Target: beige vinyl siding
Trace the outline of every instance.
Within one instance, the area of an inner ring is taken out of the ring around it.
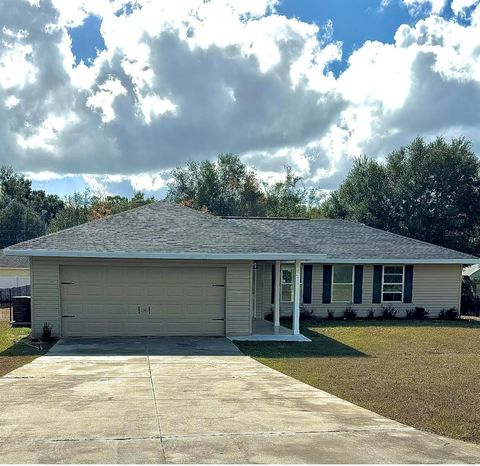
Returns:
[[[226,278],[226,335],[246,335],[251,334],[252,314],[252,292],[251,288],[252,280],[252,262],[248,261],[243,263],[230,263],[227,265]]]
[[[32,309],[32,333],[34,337],[38,337],[42,335],[43,325],[47,322],[52,325],[52,334],[57,336],[60,335],[61,324],[60,313],[60,296],[59,273],[59,264],[53,261],[44,261],[38,258],[31,258],[31,287]]]
[[[27,268],[10,268],[3,267],[5,268],[0,268],[0,277],[30,277],[30,270]]]
[[[61,311],[60,298],[60,278],[59,274],[60,266],[78,265],[123,266],[126,274],[129,266],[140,267],[224,267],[226,272],[225,307],[225,326],[227,335],[247,335],[251,333],[252,307],[251,294],[252,290],[251,279],[252,261],[186,261],[174,260],[170,261],[152,260],[117,260],[77,258],[31,258],[32,292],[32,329],[34,336],[41,336],[43,324],[46,320],[52,324],[54,335],[60,336],[61,323],[60,318]]]
[[[429,311],[431,317],[437,317],[439,312],[443,309],[454,308],[458,309],[460,304],[462,265],[427,264],[414,264],[412,303],[391,303],[399,312],[398,317],[405,316],[405,310],[416,306],[423,307]],[[348,304],[343,303],[322,304],[323,278],[323,264],[313,264],[312,271],[312,301],[311,308],[315,316],[326,317],[329,310],[334,311],[336,317],[342,316]],[[376,315],[380,315],[382,308],[388,303],[372,304],[373,280],[373,265],[364,265],[363,272],[362,304],[351,304],[351,307],[357,311],[359,316],[366,316],[371,308]],[[270,312],[271,308],[271,268],[268,268],[263,282],[268,282],[268,286],[264,286],[264,296],[263,301],[269,304],[262,306],[265,313]],[[282,316],[291,315],[292,304],[281,303],[281,312]]]

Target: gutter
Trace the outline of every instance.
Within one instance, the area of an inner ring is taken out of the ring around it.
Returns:
[[[133,259],[201,260],[239,260],[290,261],[299,260],[310,263],[335,264],[453,264],[465,265],[472,264],[480,264],[480,258],[424,259],[398,258],[331,258],[326,254],[275,253],[183,253],[179,253],[117,252],[73,251],[58,251],[35,249],[15,249],[5,248],[3,251],[6,256],[53,257],[90,258]]]
[[[3,250],[5,255],[10,255],[36,257],[62,257],[85,258],[101,258],[124,259],[171,259],[194,260],[280,260],[289,261],[293,260],[312,261],[326,261],[326,254],[272,253],[185,253],[174,253],[122,252],[68,251],[58,251],[34,249],[11,249],[7,248]]]

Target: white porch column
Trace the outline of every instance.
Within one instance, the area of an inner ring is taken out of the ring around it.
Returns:
[[[293,315],[293,334],[297,336],[300,332],[299,330],[300,308],[300,283],[301,267],[301,263],[300,259],[295,261],[294,292]]]
[[[274,326],[279,328],[280,324],[280,307],[281,289],[280,291],[281,285],[281,262],[276,260],[275,265],[275,272],[274,295]]]

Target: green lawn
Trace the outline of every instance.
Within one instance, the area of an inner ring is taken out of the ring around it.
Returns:
[[[30,362],[39,356],[46,353],[53,343],[32,343],[28,337],[30,330],[29,328],[11,328],[7,322],[0,322],[0,377],[21,366]]]
[[[302,333],[312,339],[312,343],[238,342],[240,349],[260,362],[309,384],[393,419],[418,428],[459,439],[480,443],[480,323],[436,321],[415,322],[407,321],[329,321],[312,319],[302,323]]]

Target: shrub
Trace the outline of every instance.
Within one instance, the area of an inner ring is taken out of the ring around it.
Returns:
[[[406,310],[406,318],[408,319],[412,319],[423,320],[428,318],[429,312],[425,308],[421,307],[414,307],[416,308]]]
[[[332,320],[334,319],[334,315],[335,311],[329,310],[327,312],[327,318],[328,320]]]
[[[396,318],[397,310],[393,305],[390,304],[385,306],[382,309],[382,317],[385,319],[392,319]]]
[[[309,307],[311,306],[306,306],[302,305],[300,311],[300,318],[306,319],[310,319],[313,315],[313,308]]]
[[[414,318],[416,319],[423,320],[428,318],[429,312],[429,311],[422,307],[415,307],[414,312]]]
[[[52,326],[49,322],[45,322],[42,329],[42,339],[43,339],[47,340],[51,338],[52,330]]]
[[[415,315],[415,309],[407,309],[406,312],[406,319],[408,319],[413,320]]]
[[[375,317],[373,309],[368,310],[367,319],[371,320]]]
[[[346,309],[344,312],[344,316],[345,320],[355,320],[357,316],[357,312],[349,306]]]
[[[458,312],[456,308],[451,308],[446,310],[444,309],[441,310],[438,316],[439,319],[452,320],[456,320],[458,317]]]

